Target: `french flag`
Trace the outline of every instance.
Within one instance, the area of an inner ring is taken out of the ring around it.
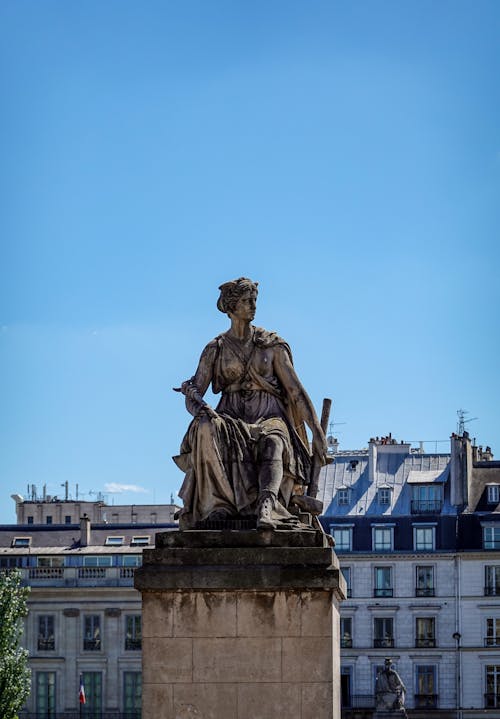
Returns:
[[[85,692],[82,675],[80,675],[79,699],[79,704],[85,704],[86,702]]]

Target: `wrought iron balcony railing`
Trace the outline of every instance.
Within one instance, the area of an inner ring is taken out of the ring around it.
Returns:
[[[442,500],[411,500],[411,514],[436,514],[441,512],[442,506]]]
[[[490,585],[484,587],[484,596],[500,596],[500,586],[496,586]]]
[[[352,648],[353,644],[352,637],[349,635],[345,635],[341,637],[341,648]]]
[[[394,646],[394,638],[392,637],[387,637],[383,638],[375,638],[374,641],[374,648],[393,648]]]
[[[434,647],[436,646],[436,642],[435,638],[416,637],[415,647],[419,648]]]
[[[415,708],[420,709],[436,709],[438,705],[438,694],[414,694],[414,704]]]
[[[484,647],[493,646],[497,647],[500,646],[500,636],[489,636],[484,638]]]
[[[393,597],[393,588],[374,588],[373,592],[373,596],[376,597]]]
[[[435,588],[433,587],[416,587],[415,590],[415,596],[420,597],[434,597],[435,595]]]
[[[484,697],[485,701],[484,708],[500,708],[500,693],[485,693]]]

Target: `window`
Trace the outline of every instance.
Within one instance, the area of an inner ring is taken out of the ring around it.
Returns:
[[[82,679],[84,687],[86,700],[85,704],[80,704],[80,709],[82,716],[88,719],[100,719],[102,710],[102,672],[82,672]]]
[[[392,574],[392,567],[385,566],[383,567],[374,567],[374,597],[393,597]]]
[[[341,707],[351,707],[351,697],[352,693],[351,688],[352,681],[351,680],[351,675],[352,667],[348,666],[341,666]]]
[[[126,555],[124,556],[123,557],[123,566],[128,567],[134,567],[141,566],[142,562],[142,556],[140,555]]]
[[[83,649],[86,651],[101,651],[101,640],[100,617],[99,615],[86,615],[84,618],[84,636]]]
[[[412,514],[427,514],[438,513],[441,511],[442,501],[442,488],[440,485],[431,484],[427,485],[420,485],[414,486],[412,490],[411,511]]]
[[[23,556],[0,556],[0,569],[19,568],[23,566]]]
[[[330,528],[331,533],[335,541],[335,548],[336,552],[351,551],[352,547],[352,527],[338,526],[333,525]]]
[[[486,618],[486,629],[485,646],[500,646],[500,618]]]
[[[83,556],[83,567],[108,567],[112,565],[112,557],[108,555],[101,556]]]
[[[27,523],[29,524],[33,524],[34,522],[34,517],[32,516],[28,516],[27,519]]]
[[[125,618],[125,650],[141,650],[141,615],[127,615]]]
[[[71,515],[65,515],[65,524],[71,524],[71,519],[72,521]]]
[[[415,708],[422,708],[426,709],[437,708],[437,685],[436,676],[437,674],[435,665],[417,665],[415,679],[416,684],[415,701]]]
[[[55,650],[54,615],[40,615],[38,618],[38,634],[37,647],[39,651],[51,651]]]
[[[53,519],[51,515],[47,515],[46,518],[46,524],[51,525],[53,523]]]
[[[342,488],[337,491],[338,504],[341,505],[348,505],[349,503],[349,489],[347,488]]]
[[[131,545],[148,545],[150,542],[150,536],[142,535],[144,536],[133,536],[131,541]]]
[[[55,672],[40,671],[36,673],[36,684],[35,697],[37,717],[41,719],[55,719],[56,713],[56,676]]]
[[[124,541],[124,537],[122,536],[108,536],[106,539],[105,544],[109,546],[118,546],[123,545]]]
[[[393,551],[393,527],[380,527],[372,527],[372,545],[374,551]]]
[[[486,565],[485,568],[485,588],[484,592],[485,596],[500,596],[500,565]]]
[[[64,557],[54,556],[37,556],[37,567],[51,567],[60,568],[64,566]]]
[[[385,488],[379,488],[378,491],[378,498],[379,504],[384,505],[390,505],[391,501],[391,489],[389,488],[383,487]]]
[[[484,526],[483,529],[483,541],[484,549],[500,549],[500,527],[490,526]]]
[[[434,566],[416,566],[416,583],[415,596],[425,596],[430,597],[435,596],[434,577]]]
[[[141,715],[142,681],[142,676],[140,672],[124,672],[123,678],[124,698],[124,709],[127,719],[140,719]]]
[[[351,597],[352,596],[351,575],[351,567],[341,567],[341,571],[343,575],[346,582],[347,588],[347,597]]]
[[[387,618],[374,618],[374,648],[390,648],[394,647],[394,625],[393,618]]]
[[[485,666],[486,680],[485,708],[496,708],[500,707],[500,665],[489,665]]]
[[[435,526],[418,526],[414,525],[413,529],[414,535],[414,547],[415,551],[431,551],[435,549]]]
[[[499,491],[499,485],[487,485],[487,502],[491,504],[498,504],[500,500]]]
[[[15,547],[29,547],[31,544],[32,537],[14,537],[12,541],[12,546]]]
[[[352,648],[352,617],[341,617],[340,622],[340,632],[341,648]]]
[[[435,630],[435,617],[416,617],[416,635],[415,646],[420,648],[431,647],[436,647]]]

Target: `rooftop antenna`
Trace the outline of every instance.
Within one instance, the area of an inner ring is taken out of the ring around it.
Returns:
[[[469,411],[460,408],[457,412],[458,419],[457,428],[457,432],[459,436],[463,436],[465,429],[465,424],[476,420],[480,418],[476,417],[465,419],[465,415],[469,413]]]

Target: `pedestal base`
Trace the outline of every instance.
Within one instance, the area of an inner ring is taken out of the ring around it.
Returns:
[[[344,598],[345,585],[335,556],[324,535],[318,531],[294,532],[217,532],[192,530],[157,535],[156,550],[144,550],[144,565],[136,573],[136,588],[142,592],[143,602],[142,652],[143,656],[143,719],[275,719],[291,715],[299,719],[340,719],[339,601]]]

